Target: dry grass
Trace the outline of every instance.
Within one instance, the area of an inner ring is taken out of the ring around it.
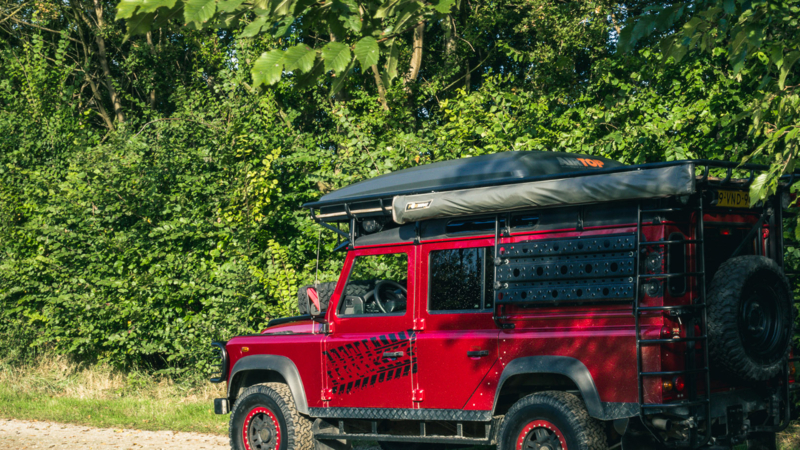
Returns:
[[[132,396],[161,400],[166,399],[178,399],[186,403],[210,400],[224,395],[224,384],[200,383],[195,385],[177,384],[167,377],[156,377],[138,372],[122,372],[105,365],[88,366],[83,364],[77,364],[62,356],[45,356],[36,363],[19,366],[0,365],[0,385],[14,386],[19,390],[27,393],[69,398],[98,400]]]
[[[45,420],[103,427],[127,427],[153,430],[200,431],[227,434],[227,416],[217,416],[213,414],[212,399],[224,396],[224,385],[215,385],[209,382],[191,383],[176,383],[165,377],[157,377],[139,372],[124,373],[104,365],[89,366],[75,363],[64,357],[47,355],[34,364],[20,365],[0,364],[0,417],[31,420]]]
[[[779,448],[782,450],[800,450],[800,427],[797,423],[793,423],[792,425],[783,432],[778,435]]]

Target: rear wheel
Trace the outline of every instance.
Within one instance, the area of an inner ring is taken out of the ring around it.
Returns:
[[[582,401],[573,394],[557,391],[547,391],[529,395],[515,403],[504,417],[499,433],[498,450],[603,450],[608,448],[606,437],[600,422],[590,417]]]
[[[288,386],[282,383],[266,383],[253,386],[244,391],[232,408],[229,431],[232,450],[307,450],[313,448],[311,421],[298,413]]]

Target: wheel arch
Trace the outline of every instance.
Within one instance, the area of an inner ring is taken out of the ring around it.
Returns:
[[[590,416],[602,420],[608,420],[636,416],[639,411],[637,403],[602,402],[595,383],[587,367],[580,361],[572,357],[562,356],[545,355],[518,358],[507,364],[501,375],[495,395],[492,411],[496,415],[501,394],[509,381],[525,376],[544,377],[551,382],[554,380],[560,382],[565,387],[572,386],[579,392],[582,399]]]
[[[287,384],[292,394],[298,412],[302,414],[308,414],[308,404],[301,377],[295,364],[288,357],[275,355],[251,355],[238,360],[232,369],[228,385],[228,397],[230,401],[234,402],[241,389],[263,382],[283,382]]]

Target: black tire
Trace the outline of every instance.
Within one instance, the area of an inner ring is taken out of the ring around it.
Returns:
[[[336,286],[336,282],[326,282],[324,283],[319,283],[316,287],[320,304],[321,312],[323,312],[327,310],[330,299],[334,292]],[[315,286],[311,285],[302,286],[298,291],[298,307],[300,314],[308,314],[309,310],[308,308],[310,303],[307,292],[308,288]]]
[[[308,450],[313,448],[312,421],[298,413],[289,387],[282,383],[265,383],[248,387],[233,405],[229,428],[230,443],[233,450]],[[259,435],[258,429],[265,429],[267,433]],[[245,433],[252,434],[245,438]]]
[[[550,448],[566,450],[603,450],[608,448],[607,439],[602,424],[597,420],[589,416],[584,404],[576,395],[558,391],[545,391],[526,396],[515,403],[505,415],[498,436],[498,450],[516,450],[521,439],[528,440],[535,439],[540,445],[546,441],[550,444]]]
[[[750,436],[747,442],[747,446],[748,450],[777,450],[777,437],[776,433],[770,433],[763,432],[759,433],[755,433]]]
[[[756,381],[767,381],[785,370],[794,328],[792,297],[790,284],[780,268],[773,260],[762,256],[749,255],[730,259],[722,264],[714,276],[709,290],[708,307],[708,338],[709,352],[715,365],[743,380]]]
[[[362,281],[349,281],[346,289],[347,295],[358,296],[364,298],[366,294],[374,289],[377,280],[366,280]],[[321,312],[326,311],[329,305],[329,302],[336,288],[336,282],[326,282],[317,284],[317,291],[319,298],[321,308]],[[314,286],[313,284],[301,287],[298,291],[298,307],[300,314],[308,314],[309,299],[307,293],[307,289]]]

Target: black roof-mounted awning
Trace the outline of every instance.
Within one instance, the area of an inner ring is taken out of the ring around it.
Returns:
[[[398,171],[354,184],[325,195],[319,201],[304,204],[318,222],[344,222],[356,218],[383,216],[399,224],[439,217],[450,217],[518,209],[686,195],[695,192],[695,183],[709,181],[709,168],[725,168],[726,175],[718,184],[732,183],[731,176],[734,169],[749,172],[749,177],[739,181],[747,185],[753,180],[754,172],[769,170],[768,166],[709,160],[689,160],[637,165],[626,165],[609,159],[571,153],[536,151],[512,151],[435,163]],[[702,173],[695,173],[702,167]]]

